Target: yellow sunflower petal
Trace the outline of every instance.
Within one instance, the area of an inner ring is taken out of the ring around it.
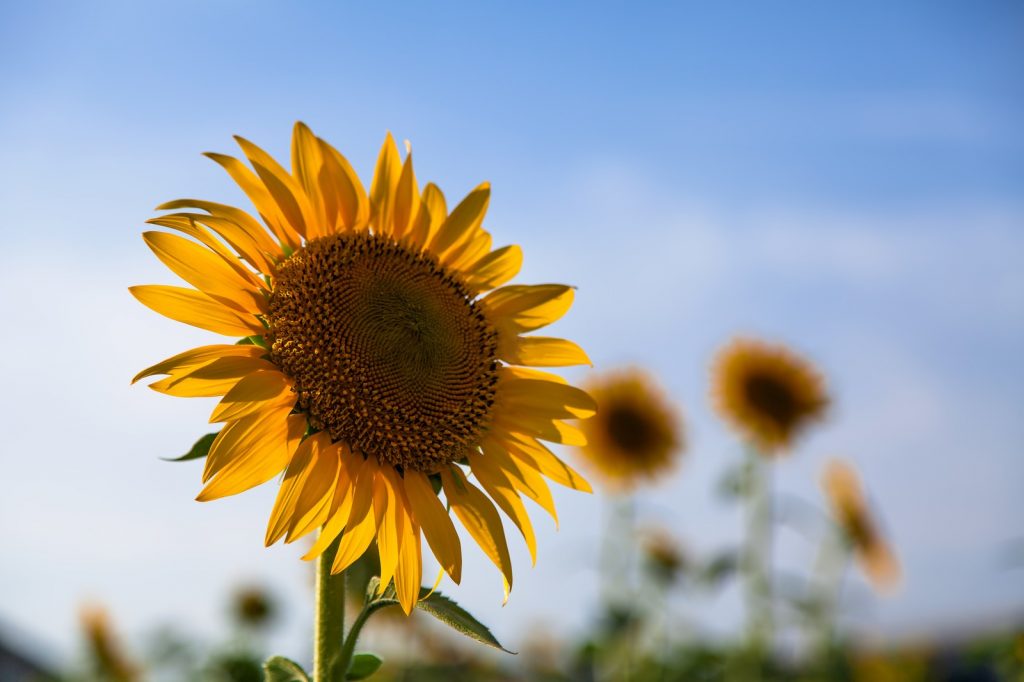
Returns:
[[[173,210],[183,208],[193,208],[208,212],[209,216],[195,215],[195,219],[199,220],[219,234],[260,272],[270,273],[270,263],[282,257],[283,253],[281,247],[258,221],[246,211],[235,207],[214,202],[192,199],[180,199],[159,205],[156,210]],[[192,217],[194,214],[182,213],[183,216]]]
[[[340,455],[342,448],[340,444],[325,444],[321,442],[314,461],[305,477],[305,483],[297,486],[298,492],[282,515],[282,528],[274,527],[274,542],[281,537],[278,533],[283,531],[285,543],[291,543],[301,538],[327,522],[329,512],[337,498],[349,495],[352,482],[343,463],[343,459]]]
[[[254,245],[245,241],[245,237],[238,236],[241,232],[234,224],[224,219],[197,213],[176,213],[146,220],[147,224],[152,224],[176,230],[193,238],[221,257],[224,263],[254,291],[259,291],[266,288],[265,284],[249,269],[240,260],[244,259],[262,272],[270,270],[270,265],[265,256],[257,251]],[[221,232],[210,227],[211,224],[228,224],[236,229],[224,230],[242,243],[237,243],[225,237]],[[217,234],[231,246],[238,255],[231,252],[220,240],[213,236],[211,230]]]
[[[221,358],[231,356],[237,356],[257,359],[265,355],[267,351],[259,346],[234,344],[215,344],[195,348],[175,355],[151,366],[138,373],[132,380],[133,384],[144,378],[162,374],[169,374],[192,368],[196,368]]]
[[[389,131],[380,151],[375,169],[370,191],[371,213],[371,221],[375,228],[383,234],[391,234],[392,218],[395,194],[401,171],[401,160],[393,137]]]
[[[563,316],[571,306],[574,296],[574,291],[570,286],[554,284],[542,285],[508,285],[492,291],[481,300],[493,320],[500,326],[505,326],[517,333],[529,331],[551,324]]]
[[[305,429],[305,418],[297,415],[288,418],[291,407],[285,406],[245,418],[231,424],[242,424],[237,430],[232,430],[230,438],[216,438],[207,457],[207,467],[204,473],[204,481],[209,481],[197,497],[197,501],[207,501],[239,493],[261,484],[280,474],[286,467],[292,454],[289,444],[289,432]]]
[[[335,443],[323,454],[332,460],[337,468],[333,479],[334,485],[320,502],[315,502],[313,506],[288,529],[285,538],[285,543],[290,543],[306,535],[319,527],[333,540],[347,523],[351,512],[354,492],[353,487],[363,460],[360,456],[353,455],[347,446],[342,443]],[[297,513],[302,507],[303,500],[296,504]]]
[[[580,346],[569,340],[549,337],[520,337],[516,336],[513,342],[504,344],[500,352],[501,359],[511,364],[547,367],[555,367],[581,365],[592,365],[590,359]]]
[[[280,242],[292,249],[298,248],[301,243],[301,238],[282,211],[260,178],[235,157],[207,151],[206,156],[223,167],[248,197],[260,215]]]
[[[251,284],[240,276],[221,256],[185,238],[163,232],[147,231],[142,234],[147,245],[162,262],[173,272],[206,295],[234,309],[239,313],[255,315],[265,311],[265,300]]]
[[[353,498],[349,497],[346,503],[339,505],[337,497],[339,490],[336,486],[334,491],[335,495],[331,503],[332,508],[337,507],[333,512],[329,511],[326,515],[326,522],[322,526],[320,533],[311,548],[303,557],[304,561],[320,556],[327,548],[342,532],[351,521],[352,506]],[[350,484],[347,488],[350,496],[354,491]],[[355,538],[349,537],[347,542],[351,543]],[[341,488],[341,493],[345,495],[345,488]],[[297,532],[295,538],[299,537]]]
[[[479,291],[484,291],[501,286],[513,278],[521,268],[523,260],[522,248],[517,245],[509,245],[496,250],[492,251],[478,260],[471,266],[465,269],[465,275],[468,285]]]
[[[493,237],[487,232],[479,228],[473,236],[454,247],[445,254],[444,259],[452,269],[463,272],[470,268],[476,261],[490,252],[493,244]]]
[[[441,566],[456,584],[460,583],[462,563],[461,544],[449,514],[435,493],[428,479],[423,473],[409,470],[404,473],[404,488],[412,510],[412,515],[419,523],[430,547]]]
[[[340,444],[337,451],[340,466],[329,509],[321,517],[325,519],[319,535],[311,548],[302,558],[307,561],[322,554],[342,531],[346,532],[366,515],[373,493],[373,483],[376,470],[375,466],[367,467],[367,461],[358,455],[354,455],[347,446]],[[307,532],[307,527],[296,528],[291,538],[285,542],[291,542]],[[361,483],[366,484],[366,490],[360,490]],[[348,538],[349,543],[358,538]]]
[[[175,370],[166,378],[149,385],[150,388],[162,393],[178,397],[215,397],[225,395],[243,377],[254,372],[277,370],[273,364],[260,358],[241,356],[227,356],[197,366],[184,368],[180,371]]]
[[[519,414],[540,416],[546,419],[584,419],[596,414],[597,405],[593,398],[583,390],[566,384],[534,379],[503,378],[498,385],[497,400]]]
[[[488,557],[501,571],[506,585],[511,588],[512,580],[511,562],[501,521],[496,510],[487,496],[469,482],[458,467],[453,466],[441,470],[442,483],[446,497],[452,509],[463,525]]]
[[[228,391],[214,410],[209,419],[211,423],[235,420],[257,411],[265,410],[269,405],[287,402],[295,403],[295,397],[292,391],[293,382],[278,370],[264,370],[251,373],[245,376]]]
[[[429,243],[447,218],[447,208],[445,198],[440,189],[432,183],[428,183],[424,188],[416,217],[410,230],[409,237],[414,244],[423,247]]]
[[[536,565],[536,537],[525,507],[510,479],[495,460],[475,450],[469,450],[467,454],[472,472],[480,482],[484,489],[520,530],[531,556],[532,563]]]
[[[323,164],[323,155],[317,140],[310,129],[303,122],[296,122],[293,129],[291,153],[292,173],[307,196],[315,219],[307,227],[307,239],[323,235],[320,227],[327,224],[328,217],[320,187],[320,175]]]
[[[545,371],[531,368],[516,366],[504,366],[499,369],[499,374],[503,376],[525,379],[533,379],[568,385],[567,380],[559,375]]]
[[[274,435],[280,435],[284,425],[284,418],[275,420],[257,415],[251,415],[245,418],[228,423],[223,427],[214,440],[205,461],[202,482],[206,483],[219,471],[236,458],[245,454],[246,450],[251,448],[262,440],[269,442]]]
[[[343,571],[366,552],[374,538],[380,525],[383,521],[383,517],[376,514],[376,506],[372,504],[366,508],[361,516],[357,516],[354,507],[352,516],[339,545],[339,549],[332,567],[332,572],[337,573]],[[387,494],[377,479],[370,492],[374,500]]]
[[[412,154],[409,152],[402,167],[397,185],[392,215],[392,228],[391,233],[396,239],[400,239],[410,231],[414,219],[418,212],[420,199],[418,187],[413,169]]]
[[[238,313],[198,291],[180,287],[161,285],[139,285],[128,288],[135,298],[154,311],[171,319],[227,336],[241,337],[263,333],[264,329],[255,317]]]
[[[377,529],[382,522],[382,516],[377,516],[374,499],[386,494],[379,482],[379,467],[375,457],[367,457],[359,470],[358,476],[352,487],[353,493],[351,509],[332,569],[336,573],[344,570],[364,553],[377,533]],[[312,551],[303,558],[315,556]]]
[[[446,253],[459,246],[464,240],[472,238],[482,224],[489,203],[490,193],[490,183],[484,182],[472,191],[457,205],[439,228],[437,233],[429,244],[430,250],[439,256],[442,262],[446,262]]]
[[[391,466],[383,466],[378,477],[378,485],[382,487],[385,494],[374,497],[374,513],[382,517],[382,522],[378,528],[377,541],[380,564],[380,591],[384,590],[392,580],[399,560],[400,540],[404,531],[402,525],[405,520],[404,510],[396,484],[397,474]]]
[[[512,433],[520,433],[538,439],[565,445],[583,446],[587,443],[585,435],[577,426],[566,423],[562,421],[525,413],[506,412],[497,413],[493,419],[494,425]]]
[[[330,446],[330,438],[322,431],[303,440],[295,451],[286,470],[276,498],[268,524],[264,543],[269,546],[276,542],[306,513],[325,498],[333,489],[333,484],[336,478],[339,458],[324,456],[325,452]],[[298,507],[301,498],[303,508]]]
[[[235,139],[248,159],[270,195],[277,205],[281,214],[288,222],[294,230],[304,237],[311,238],[317,235],[307,235],[307,228],[316,224],[316,218],[305,193],[294,178],[275,160],[258,146],[241,137],[236,135]]]
[[[394,577],[396,593],[404,612],[408,615],[417,602],[422,581],[422,552],[420,538],[420,529],[413,515],[400,480],[396,474],[391,482],[395,485],[396,499],[399,517],[399,555]]]
[[[190,381],[209,381],[214,382],[226,379],[238,379],[252,373],[260,371],[278,371],[275,365],[257,354],[239,354],[226,355],[204,364],[179,371],[173,370],[169,372],[169,378],[175,385],[186,383]]]
[[[320,177],[321,192],[325,199],[325,203],[336,213],[334,224],[336,229],[356,230],[365,227],[369,221],[370,210],[368,198],[360,180],[345,157],[332,146],[318,138],[324,161]]]
[[[489,435],[482,440],[481,447],[486,456],[494,460],[508,476],[517,491],[527,496],[547,512],[552,518],[557,528],[559,523],[555,504],[549,487],[537,470],[528,464],[517,462],[507,451],[506,447]]]
[[[499,441],[506,447],[513,457],[525,463],[557,483],[584,492],[592,492],[592,487],[579,473],[555,455],[546,447],[535,439],[512,434],[507,434]]]
[[[368,510],[350,527],[346,527],[345,531],[341,538],[338,552],[332,565],[332,573],[340,573],[361,557],[367,550],[377,531],[377,520],[372,510]]]

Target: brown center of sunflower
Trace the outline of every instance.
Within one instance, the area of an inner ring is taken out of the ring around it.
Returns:
[[[871,522],[862,509],[850,504],[843,504],[840,510],[840,521],[850,540],[858,549],[866,549],[877,543],[877,534]]]
[[[444,464],[461,458],[488,420],[497,382],[497,335],[464,285],[431,257],[383,237],[362,233],[327,236],[312,240],[281,264],[268,308],[273,360],[294,380],[299,404],[307,411],[312,424],[354,449],[388,464],[421,471],[434,471]]]
[[[607,418],[607,430],[612,441],[622,450],[635,454],[645,454],[660,438],[659,430],[648,416],[631,405],[617,404],[609,407]]]
[[[783,430],[787,430],[793,426],[801,412],[801,408],[796,397],[788,386],[773,376],[761,374],[754,374],[746,378],[744,387],[747,399],[753,407]]]

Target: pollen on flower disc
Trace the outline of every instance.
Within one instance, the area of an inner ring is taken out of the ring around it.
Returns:
[[[280,265],[269,304],[269,330],[273,359],[295,382],[299,405],[307,411],[312,424],[358,451],[392,465],[419,471],[434,471],[447,462],[460,459],[488,421],[497,382],[497,334],[465,286],[428,255],[383,237],[364,233],[347,233],[313,239]]]

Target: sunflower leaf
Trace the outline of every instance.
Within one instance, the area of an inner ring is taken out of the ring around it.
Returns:
[[[702,584],[713,587],[717,586],[737,572],[739,567],[740,559],[735,551],[723,551],[714,556],[704,565],[700,567],[700,571],[698,575],[698,579]]]
[[[300,665],[291,660],[281,656],[274,656],[267,660],[263,665],[265,682],[309,682],[310,679]]]
[[[496,648],[511,654],[516,654],[504,648],[493,635],[487,627],[453,601],[436,591],[431,593],[429,589],[422,587],[419,601],[415,607],[425,611],[450,627],[467,636],[489,646]]]
[[[165,461],[176,462],[186,461],[203,458],[207,456],[214,440],[218,434],[216,433],[211,433],[203,436],[197,441],[188,452],[181,456],[176,458],[161,458]]]
[[[356,653],[345,677],[346,680],[362,680],[372,675],[381,667],[383,660],[375,654],[369,653]]]
[[[250,335],[252,336],[245,337],[236,342],[236,345],[255,345],[270,350],[263,335]]]

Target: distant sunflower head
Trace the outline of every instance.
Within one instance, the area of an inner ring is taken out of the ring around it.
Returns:
[[[597,403],[597,414],[581,425],[588,443],[580,449],[584,458],[612,489],[630,489],[643,482],[652,482],[670,472],[684,447],[683,427],[678,411],[666,398],[654,379],[647,373],[635,367],[594,376],[585,388]]]
[[[275,618],[277,609],[275,601],[267,590],[256,585],[240,587],[233,596],[231,606],[231,614],[236,622],[247,627],[261,628],[270,624]]]
[[[96,605],[87,605],[80,611],[80,620],[90,664],[95,674],[101,679],[117,682],[135,682],[142,679],[141,671],[135,662],[129,659],[124,649],[123,644],[114,629],[108,611],[103,607]]]
[[[380,559],[382,591],[392,582],[407,613],[415,603],[421,582],[421,536],[456,583],[461,578],[461,547],[448,510],[454,513],[511,585],[511,566],[498,508],[520,530],[533,556],[536,538],[522,500],[524,494],[555,515],[545,478],[576,489],[589,490],[588,484],[541,442],[582,445],[586,439],[573,421],[595,413],[594,400],[557,376],[536,368],[590,364],[585,352],[571,341],[529,334],[559,319],[571,306],[575,290],[562,284],[508,285],[523,261],[518,245],[495,249],[483,223],[490,196],[490,184],[482,182],[451,210],[438,186],[418,183],[409,151],[403,160],[390,134],[383,145],[368,193],[346,158],[300,123],[292,136],[290,171],[248,140],[236,138],[249,164],[222,154],[207,155],[225,169],[252,201],[259,218],[241,209],[210,201],[182,199],[158,207],[169,212],[149,222],[175,232],[149,231],[142,236],[158,258],[191,287],[152,285],[131,287],[135,298],[162,315],[233,339],[186,351],[142,371],[135,379],[163,375],[150,387],[171,396],[220,396],[209,421],[223,425],[208,450],[200,501],[236,494],[284,474],[267,532],[267,544],[293,541],[319,528],[319,538],[305,559],[315,558],[340,536],[334,572],[346,569],[376,541]]]
[[[801,431],[809,424],[822,418],[829,403],[820,374],[806,361],[783,346],[747,339],[737,339],[726,346],[717,356],[712,371],[712,400],[718,413],[755,445],[762,454],[774,455],[790,447]]]
[[[843,533],[868,578],[877,589],[887,590],[892,588],[899,582],[900,574],[899,565],[892,551],[882,536],[870,512],[857,473],[843,461],[833,459],[827,463],[822,480],[822,486],[837,524]]]
[[[662,528],[651,528],[642,534],[641,548],[645,559],[645,567],[650,575],[661,584],[670,585],[678,580],[685,573],[687,566],[686,557],[678,541],[666,530]]]

